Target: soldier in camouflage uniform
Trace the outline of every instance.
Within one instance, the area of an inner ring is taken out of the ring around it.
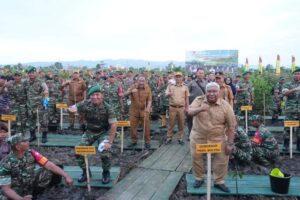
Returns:
[[[239,127],[236,130],[236,132],[234,142],[234,146],[232,154],[233,158],[237,160],[240,164],[241,163],[245,164],[251,161],[252,157],[252,149],[251,142],[248,136],[244,130],[243,128]]]
[[[251,120],[251,125],[257,129],[253,138],[251,139],[253,152],[252,156],[253,160],[265,166],[271,165],[269,164],[273,162],[274,162],[279,155],[279,148],[278,144],[276,140],[269,130],[264,126],[262,116],[258,115],[254,115],[249,118],[250,122]]]
[[[6,84],[6,76],[5,76],[1,74],[0,75],[0,115],[5,114],[9,114],[10,112],[10,110],[9,95],[8,90]]]
[[[280,95],[279,96],[279,91],[278,89],[274,89],[274,93],[273,94],[271,108],[270,106],[269,111],[272,116],[272,123],[274,123],[278,118],[281,113],[281,105],[282,99]]]
[[[89,88],[97,84],[102,85],[104,84],[104,81],[101,76],[101,71],[98,70],[97,72],[96,70],[95,77],[89,81],[89,83],[88,88]]]
[[[24,86],[21,80],[21,74],[17,71],[14,75],[14,81],[11,81],[8,85],[8,89],[11,105],[11,114],[16,116],[16,121],[12,121],[13,132],[16,133],[22,132],[26,132],[28,130],[29,126],[27,122],[27,112],[26,103],[27,99]]]
[[[35,198],[38,193],[42,191],[49,186],[59,184],[61,180],[62,175],[65,179],[66,183],[71,186],[73,182],[72,178],[68,174],[55,164],[39,153],[33,149],[29,149],[29,145],[28,138],[20,133],[8,138],[8,140],[12,147],[12,151],[5,159],[1,161],[0,166],[0,185],[2,190],[0,196],[0,200],[15,199],[30,199]],[[35,171],[35,163],[42,167],[39,170]]]
[[[300,119],[300,68],[296,68],[296,69],[293,73],[293,79],[292,81],[285,84],[283,88],[283,94],[287,99],[286,98],[285,109],[285,120],[295,120],[299,121]],[[284,142],[284,150],[288,151],[289,141],[289,127],[285,127]],[[295,131],[296,132],[297,142],[297,150],[300,150],[300,130],[298,126]]]
[[[79,146],[90,146],[109,130],[110,126],[110,133],[109,138],[107,143],[105,143],[104,150],[101,154],[102,166],[103,170],[102,177],[102,183],[106,184],[110,182],[110,174],[111,160],[110,162],[111,154],[110,149],[115,137],[116,131],[116,118],[115,113],[111,106],[104,101],[103,91],[102,86],[96,85],[90,88],[88,95],[90,96],[90,99],[81,102],[69,108],[69,112],[77,112],[84,114],[85,119],[87,123],[87,129],[83,135],[80,142]],[[76,159],[79,165],[83,171],[81,177],[79,177],[78,182],[85,182],[87,179],[85,162],[84,161],[84,157],[80,155],[76,155]]]
[[[108,84],[104,85],[104,98],[107,103],[112,106],[115,111],[117,120],[121,120],[122,116],[121,113],[125,112],[124,111],[123,99],[122,96],[121,91],[122,87],[122,83],[119,83],[115,78],[113,74],[109,75]]]
[[[157,79],[155,75],[154,76],[154,72],[153,71],[151,75],[148,79],[148,84],[150,87],[152,94],[152,109],[153,107],[152,114],[156,115],[155,114],[159,113],[159,99],[158,94]]]
[[[239,81],[236,86],[237,93],[236,96],[236,107],[235,107],[237,116],[238,115],[241,115],[241,106],[243,106],[252,105],[254,101],[254,94],[252,82],[250,80],[250,72],[244,72],[243,75],[243,80]]]
[[[158,91],[158,97],[161,99],[159,100],[160,106],[159,104],[161,119],[161,128],[165,128],[167,124],[167,120],[166,117],[167,111],[169,107],[169,98],[165,93],[168,86],[168,77],[165,73],[163,76],[163,81],[161,85],[160,86],[157,91]]]
[[[53,76],[53,80],[49,80],[48,79],[47,84],[49,91],[49,103],[48,107],[49,121],[49,126],[52,126],[57,127],[60,121],[60,110],[56,108],[56,104],[59,103],[63,103],[62,88],[62,84],[57,73],[56,72]]]
[[[36,71],[35,67],[31,67],[27,70],[29,79],[28,79],[23,82],[23,86],[25,89],[26,96],[27,102],[26,106],[27,106],[28,121],[31,135],[30,142],[36,140],[35,130],[38,125],[40,126],[40,130],[41,130],[43,134],[42,137],[42,142],[45,143],[47,142],[48,122],[48,116],[47,105],[43,105],[43,101],[48,97],[49,91],[48,93],[48,88],[45,82],[42,81],[36,77]]]

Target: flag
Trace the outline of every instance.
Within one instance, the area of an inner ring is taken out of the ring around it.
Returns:
[[[246,57],[245,70],[246,71],[250,70],[249,69],[248,57],[247,59]]]
[[[292,61],[291,70],[293,73],[296,68],[295,57],[295,56],[292,56]]]
[[[262,59],[263,58],[259,57],[259,62],[258,69],[260,74],[263,74],[263,68]]]
[[[280,55],[277,55],[276,64],[276,75],[279,76],[280,74]]]

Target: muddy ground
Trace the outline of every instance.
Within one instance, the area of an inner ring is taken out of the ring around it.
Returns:
[[[258,164],[252,163],[248,166],[242,167],[240,169],[244,174],[268,175],[272,167],[278,167],[294,176],[300,176],[300,156],[295,155],[291,161],[288,155],[281,155],[274,165],[269,167],[264,167]],[[119,148],[113,148],[112,151],[113,157],[112,166],[120,166],[121,170],[119,180],[122,180],[130,170],[134,168],[147,157],[151,155],[154,151],[151,149],[145,157],[145,152],[133,150],[125,150],[122,155]],[[69,188],[61,185],[48,190],[38,197],[38,199],[45,200],[51,199],[56,200],[60,199],[71,200],[83,200],[88,199],[87,189],[80,187],[74,187]],[[65,165],[77,165],[75,159],[73,148],[65,147],[66,148],[54,147],[36,147],[36,149],[50,159],[57,158]],[[187,193],[186,186],[185,175],[183,177],[170,198],[173,200],[180,200],[184,199],[189,200],[200,199],[205,200],[207,196],[194,196]],[[296,200],[296,197],[278,197],[256,196],[240,196],[239,199],[245,200],[278,200]],[[109,189],[102,188],[98,189],[96,188],[92,188],[92,199],[96,199],[102,196]],[[101,161],[99,156],[92,156],[89,160],[91,166],[101,166]],[[224,200],[222,199],[231,200],[238,199],[236,196],[216,196],[212,195],[212,200]],[[163,141],[165,134],[153,133],[152,139]],[[234,168],[233,163],[230,166],[229,176],[231,174]],[[81,134],[81,132],[79,131],[74,133],[77,134]],[[70,134],[67,130],[64,134]],[[279,137],[279,141],[281,142],[281,138]],[[71,134],[74,134],[73,130]]]

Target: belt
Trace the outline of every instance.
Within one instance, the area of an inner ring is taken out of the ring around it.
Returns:
[[[169,105],[172,107],[177,108],[181,108],[185,106],[182,106],[171,105]]]

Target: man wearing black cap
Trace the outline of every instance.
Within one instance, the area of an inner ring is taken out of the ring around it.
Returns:
[[[286,98],[285,109],[285,113],[286,117],[285,120],[295,120],[299,121],[300,119],[300,68],[298,67],[293,73],[293,80],[283,85],[283,94],[287,99]],[[289,128],[287,127],[285,128],[284,141],[284,150],[288,151],[289,141]],[[300,150],[300,131],[299,127],[297,128],[296,129],[297,145],[297,150]]]
[[[27,117],[28,119],[27,112],[26,103],[27,99],[24,86],[21,79],[22,79],[21,73],[17,72],[14,75],[14,80],[9,82],[8,87],[9,96],[10,98],[11,114],[16,116],[16,121],[12,121],[12,126],[13,130],[15,133],[20,132],[26,132],[29,127],[28,123],[27,122]]]

